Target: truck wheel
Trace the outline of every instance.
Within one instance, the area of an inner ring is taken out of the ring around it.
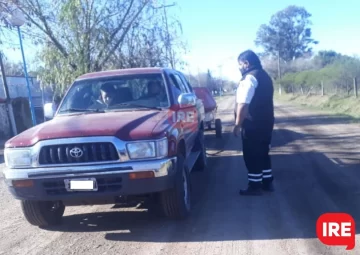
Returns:
[[[174,188],[160,193],[160,197],[161,205],[163,209],[165,215],[169,218],[179,220],[185,219],[189,215],[191,208],[191,198],[190,177],[189,172],[184,162],[185,162],[183,155],[179,155],[177,159],[177,170],[175,184]]]
[[[200,130],[200,131],[197,142],[198,143],[197,147],[199,148],[200,152],[199,156],[196,162],[195,163],[193,170],[196,171],[204,171],[207,167],[207,159],[205,141],[204,134],[204,130]]]
[[[21,207],[24,215],[26,219],[30,224],[41,227],[46,226],[56,225],[60,224],[65,210],[65,206],[61,202],[41,201],[32,201],[26,200],[21,202]]]
[[[221,119],[216,119],[215,122],[215,126],[216,136],[217,138],[221,138],[222,136],[222,126]]]

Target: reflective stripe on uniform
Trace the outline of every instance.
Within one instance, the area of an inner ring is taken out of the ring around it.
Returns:
[[[248,180],[252,182],[261,182],[262,180],[263,173],[262,175],[262,173],[256,174],[252,173],[248,173]]]
[[[248,173],[248,176],[255,177],[261,177],[262,176],[261,172],[260,174],[256,174]]]
[[[256,179],[248,178],[249,181],[256,182],[260,182],[263,180],[261,179]]]
[[[263,174],[263,178],[265,179],[268,178],[272,178],[272,170],[270,169],[265,169],[267,170],[262,170]]]

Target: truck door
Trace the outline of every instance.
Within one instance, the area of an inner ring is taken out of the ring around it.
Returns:
[[[176,114],[176,119],[181,123],[179,123],[183,130],[186,146],[187,153],[190,153],[196,138],[198,127],[197,129],[198,123],[197,114],[196,110],[196,106],[191,106],[181,109],[180,108]],[[183,82],[179,73],[175,72],[171,72],[169,75],[170,78],[175,85],[177,87],[180,89],[181,93],[191,93],[191,92],[187,86]]]
[[[190,153],[195,140],[194,131],[194,124],[196,127],[197,123],[196,115],[195,114],[196,110],[195,106],[190,106],[182,109],[178,109],[174,114],[175,114],[175,118],[179,125],[179,129],[180,127],[183,133],[186,145],[186,153]],[[169,77],[169,78],[175,87],[179,89],[181,93],[189,93],[189,92],[182,81],[178,73],[174,71],[168,73]],[[177,101],[177,98],[174,99]]]
[[[203,120],[205,116],[204,105],[201,99],[199,98],[197,98],[196,103],[196,114],[198,122],[198,131],[200,128],[200,124]],[[182,79],[182,80],[189,92],[196,94],[195,93],[191,85],[188,80],[187,80],[185,75],[181,73],[180,75]]]

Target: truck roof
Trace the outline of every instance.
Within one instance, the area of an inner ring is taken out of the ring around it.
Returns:
[[[144,74],[154,74],[161,73],[168,68],[156,67],[147,67],[145,68],[134,68],[120,69],[104,71],[95,72],[84,74],[78,77],[76,80],[90,79],[94,78],[107,77],[123,75]]]

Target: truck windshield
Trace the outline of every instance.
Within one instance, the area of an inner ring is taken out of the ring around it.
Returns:
[[[169,99],[165,84],[161,74],[137,74],[139,75],[121,76],[91,79],[76,81],[71,87],[64,99],[63,103],[60,105],[58,113],[62,114],[78,112],[96,113],[107,111],[113,111],[131,109],[162,109],[170,106]]]

